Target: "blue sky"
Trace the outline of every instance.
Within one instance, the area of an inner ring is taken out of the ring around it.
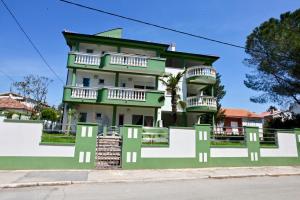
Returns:
[[[131,22],[68,5],[55,0],[29,0],[25,1],[13,0],[6,0],[7,5],[11,8],[23,26],[51,65],[64,81],[66,77],[66,65],[68,48],[61,33],[65,29],[76,32],[91,34],[118,27],[124,28],[123,37],[126,38],[165,43],[176,43],[176,49],[180,51],[216,55],[221,56],[214,66],[222,76],[222,81],[226,88],[227,94],[221,103],[225,107],[245,108],[257,112],[264,111],[270,104],[255,104],[250,102],[249,97],[258,94],[245,87],[242,83],[250,69],[243,64],[243,60],[246,56],[243,50],[189,37]],[[271,17],[278,18],[281,13],[294,10],[300,7],[300,0],[251,0],[246,1],[234,0],[223,1],[219,0],[201,1],[203,0],[169,1],[153,0],[149,1],[133,0],[74,0],[74,1],[127,16],[205,36],[237,44],[244,45],[247,36],[257,26]],[[63,84],[50,72],[16,25],[4,7],[0,3],[0,69],[8,74],[15,80],[21,80],[24,75],[35,74],[47,76],[54,80],[49,89],[48,102],[52,105],[56,105],[61,102],[63,90]],[[0,93],[9,90],[11,81],[0,73]]]

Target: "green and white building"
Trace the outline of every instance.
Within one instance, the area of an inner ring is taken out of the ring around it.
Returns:
[[[171,98],[159,80],[161,76],[167,73],[173,74],[186,69],[186,73],[180,83],[180,91],[182,100],[187,103],[187,107],[183,110],[179,107],[179,121],[182,121],[181,126],[192,126],[199,121],[200,116],[210,115],[216,111],[216,102],[214,95],[213,86],[216,80],[216,72],[212,65],[219,57],[205,55],[181,52],[175,51],[174,45],[126,39],[122,38],[122,29],[115,29],[93,35],[75,33],[64,31],[63,34],[70,49],[68,54],[67,65],[68,70],[66,86],[64,88],[63,101],[65,104],[63,124],[67,123],[68,115],[68,109],[72,108],[77,111],[72,123],[83,122],[92,122],[107,127],[128,124],[148,126],[169,126],[171,107]]]

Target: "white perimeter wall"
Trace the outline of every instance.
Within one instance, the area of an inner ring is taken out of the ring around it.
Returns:
[[[248,148],[211,148],[210,151],[210,156],[213,157],[248,157]]]
[[[42,124],[32,123],[26,123],[0,122],[0,156],[28,156],[59,157],[74,157],[75,146],[66,146],[40,145],[42,130]]]
[[[278,131],[278,144],[279,148],[262,148],[260,149],[260,153],[261,157],[298,157],[297,144],[296,140],[296,136],[295,134],[285,133],[279,133]]]
[[[141,157],[144,158],[195,158],[196,156],[196,147],[195,130],[183,129],[175,129],[171,128],[170,130],[169,141],[169,147],[163,148],[157,148],[153,147],[149,148],[143,147],[145,148],[141,148]]]

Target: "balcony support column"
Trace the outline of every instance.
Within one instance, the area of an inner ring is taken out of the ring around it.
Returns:
[[[115,77],[115,87],[118,87],[119,85],[119,72],[116,72]]]
[[[72,80],[71,85],[74,86],[76,85],[76,69],[72,69]]]
[[[154,125],[153,123],[154,127],[156,127],[158,126],[158,108],[154,108]]]
[[[117,107],[115,104],[113,107],[113,111],[112,122],[112,126],[116,126],[116,117],[117,111]]]
[[[157,75],[155,78],[155,90],[158,90],[158,85],[159,77]]]
[[[214,96],[214,85],[212,85],[211,88],[211,96]]]

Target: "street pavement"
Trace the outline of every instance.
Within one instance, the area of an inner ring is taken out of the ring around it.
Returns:
[[[152,181],[156,182],[160,181],[181,180],[215,179],[247,177],[274,176],[278,176],[299,175],[300,179],[300,166],[282,166],[280,167],[253,167],[219,168],[208,168],[186,169],[176,169],[154,170],[30,170],[0,171],[0,188],[24,187],[33,186],[62,185],[89,183],[138,182],[147,182]]]
[[[26,200],[44,199],[51,200],[76,200],[81,199],[90,200],[94,199],[117,200],[129,200],[142,199],[146,200],[155,199],[190,200],[207,200],[205,199],[213,200],[217,199],[226,200],[254,200],[283,200],[295,200],[300,198],[300,180],[299,176],[282,176],[278,177],[250,177],[226,179],[205,179],[160,181],[120,183],[102,183],[80,184],[57,186],[53,186],[14,188],[4,188],[0,189],[0,200],[15,200],[19,199]]]

